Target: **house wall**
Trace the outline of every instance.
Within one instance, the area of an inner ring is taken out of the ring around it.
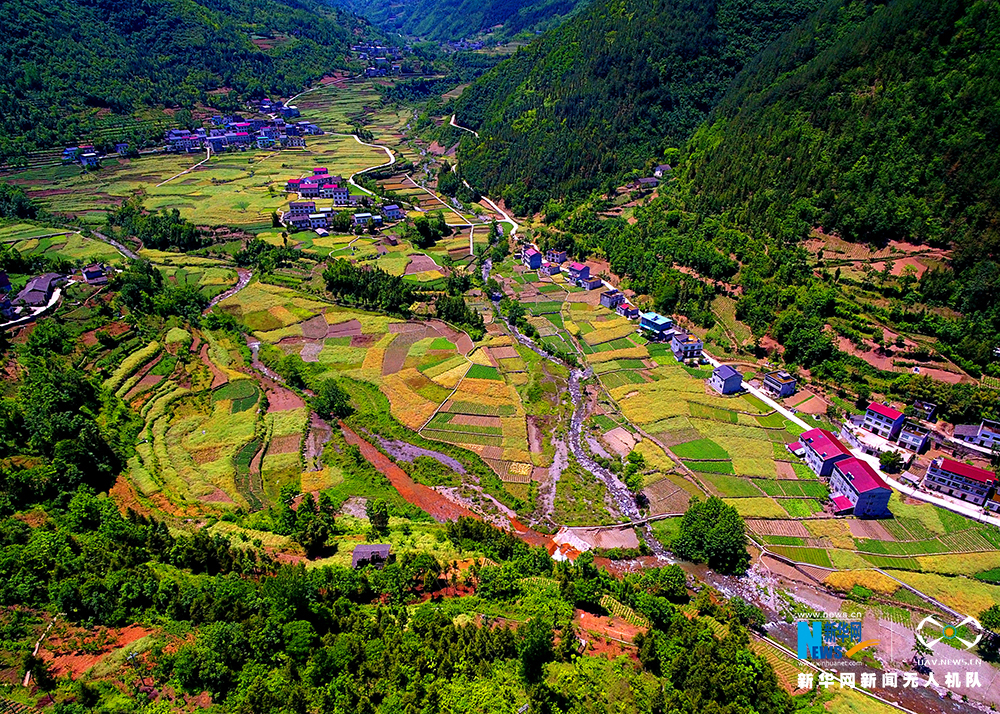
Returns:
[[[903,419],[902,417],[896,420],[892,420],[884,416],[867,410],[862,427],[871,432],[888,439],[892,439],[897,436],[902,425]]]
[[[933,463],[928,469],[924,484],[927,487],[945,494],[967,501],[976,505],[982,505],[987,497],[990,488],[989,484],[977,481],[943,470]]]

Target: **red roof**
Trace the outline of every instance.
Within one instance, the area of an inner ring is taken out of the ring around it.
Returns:
[[[894,421],[904,416],[902,413],[886,405],[879,403],[873,402],[868,405],[868,411],[871,411],[886,417]]]
[[[803,447],[800,442],[796,441],[788,444],[787,449],[793,453],[802,449]]]
[[[569,269],[571,270],[578,271],[582,270],[586,267],[583,264],[576,262],[569,264]]]
[[[809,430],[800,435],[800,442],[807,445],[821,456],[825,460],[832,457],[845,455],[850,457],[851,453],[831,432],[824,429],[817,428]]]
[[[996,474],[981,468],[958,462],[947,459],[942,459],[941,469],[948,472],[962,476],[969,479],[985,483],[990,483],[997,480]]]
[[[290,179],[286,182],[289,184],[298,184],[302,182],[302,180],[300,179]]]
[[[880,488],[889,489],[889,487],[875,471],[867,463],[856,458],[852,458],[838,462],[834,467],[847,476],[853,486],[858,493],[863,493]]]
[[[854,506],[848,498],[842,495],[838,495],[831,498],[835,508],[835,512],[839,512],[852,510]]]

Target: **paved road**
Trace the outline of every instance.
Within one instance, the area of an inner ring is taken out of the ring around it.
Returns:
[[[472,134],[478,138],[479,136],[477,132],[466,127],[460,125],[456,123],[456,114],[452,114],[450,121],[450,126],[454,127]]]
[[[878,458],[864,453],[861,449],[850,448],[855,457],[868,463],[893,488],[902,493],[917,499],[985,523],[1000,527],[1000,518],[984,514],[982,508],[977,506],[940,495],[936,495],[914,488],[899,481],[881,471]],[[773,400],[768,394],[744,381],[742,387],[796,424],[807,430],[814,428],[784,407]],[[707,361],[715,367],[719,366],[720,362],[703,352]]]

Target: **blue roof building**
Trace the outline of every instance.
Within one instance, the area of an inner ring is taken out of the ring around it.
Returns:
[[[727,365],[721,365],[714,369],[712,375],[708,381],[709,385],[719,393],[725,395],[736,393],[742,389],[742,375],[732,367]]]
[[[660,315],[654,312],[648,312],[640,314],[640,327],[653,333],[658,336],[663,335],[670,331],[673,326],[673,322],[671,318]]]

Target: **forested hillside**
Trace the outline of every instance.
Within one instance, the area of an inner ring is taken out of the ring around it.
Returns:
[[[541,31],[557,26],[560,21],[588,4],[589,0],[446,0],[408,0],[404,3],[388,3],[375,0],[337,0],[338,4],[364,17],[385,30],[437,41],[461,40],[495,28],[493,38],[509,38],[526,31]]]
[[[736,73],[765,46],[798,23],[821,4],[819,0],[652,0],[603,0],[523,50],[477,81],[457,102],[458,122],[478,130],[481,139],[465,138],[460,154],[462,171],[471,184],[508,200],[518,210],[536,210],[547,196],[581,194],[652,157],[662,157],[664,148],[681,146],[723,96]]]
[[[800,238],[816,225],[852,240],[883,242],[891,239],[955,243],[957,269],[994,256],[1000,236],[1000,154],[992,137],[1000,136],[1000,79],[996,70],[1000,57],[1000,7],[991,2],[898,0],[876,8],[868,19],[858,25],[856,18],[871,8],[872,3],[839,2],[757,57],[720,106],[716,117],[696,134],[687,150],[686,172],[698,209],[709,214],[732,210],[732,217],[747,228],[786,238]]]
[[[206,99],[206,92],[231,90],[241,95],[256,93],[288,94],[343,63],[353,28],[362,20],[313,0],[256,0],[250,4],[233,0],[96,0],[85,2],[61,0],[40,4],[14,0],[1,0],[5,39],[0,55],[5,70],[0,78],[0,159],[19,155],[28,150],[70,141],[100,112],[128,113],[137,108],[152,106],[187,107]]]
[[[837,0],[756,58],[684,150],[669,189],[650,205],[635,210],[636,225],[608,221],[593,241],[607,253],[614,271],[665,309],[683,306],[684,294],[677,291],[677,276],[662,265],[674,263],[740,287],[736,315],[759,336],[768,334],[782,344],[786,361],[812,368],[813,374],[864,391],[874,372],[859,359],[850,360],[836,347],[838,335],[858,343],[875,321],[897,332],[936,337],[935,348],[973,374],[998,372],[993,350],[1000,344],[1000,270],[996,258],[1000,228],[1000,158],[993,138],[998,132],[1000,9],[995,3],[958,0],[934,3],[906,0],[878,4]],[[883,247],[891,240],[945,247],[949,258],[919,273],[913,268],[893,273],[888,262],[876,280],[874,267],[860,280],[825,267],[822,250],[811,254],[803,246],[807,237],[826,234]],[[962,385],[968,417],[994,397]],[[901,377],[896,386],[908,395],[915,378]],[[940,404],[952,398],[935,392]]]

